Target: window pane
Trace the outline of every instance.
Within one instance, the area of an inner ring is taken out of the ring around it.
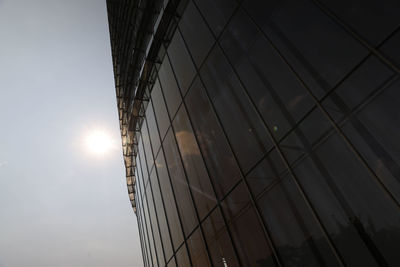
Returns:
[[[250,204],[250,200],[248,194],[245,189],[245,185],[241,182],[230,194],[223,203],[223,211],[229,222],[229,226],[243,266],[275,266],[272,253],[270,249],[259,221],[255,212],[254,207]]]
[[[224,222],[219,207],[216,210],[212,212],[210,216],[204,221],[203,226],[205,237],[211,256],[214,266],[221,267],[226,267],[226,265],[230,267],[238,267],[239,263],[233,248],[231,239],[230,239]]]
[[[192,199],[190,195],[188,184],[187,185],[185,174],[183,170],[180,157],[174,138],[173,131],[170,129],[167,133],[166,137],[163,144],[166,159],[172,183],[181,217],[184,230],[186,236],[192,231],[197,224],[196,214],[194,208]]]
[[[154,105],[155,115],[157,119],[157,123],[160,131],[161,139],[163,139],[170,124],[170,123],[167,111],[164,100],[159,83],[159,80],[157,79],[151,93],[152,101]]]
[[[293,0],[276,3],[267,1],[247,0],[244,4],[257,23],[273,42],[306,84],[319,98],[323,96],[325,92],[335,85],[359,62],[367,55],[366,49],[350,35],[339,25],[321,11],[316,5],[311,2],[303,0]]]
[[[177,114],[173,123],[178,146],[181,153],[185,169],[188,176],[189,182],[196,205],[201,219],[216,205],[216,201],[212,186],[209,179],[205,166],[192,129],[184,106],[181,107]]]
[[[169,224],[172,237],[173,244],[175,249],[183,242],[183,236],[179,219],[171,186],[167,170],[167,168],[162,151],[160,151],[156,160],[157,173],[159,174],[160,187],[162,191],[162,196],[164,201],[167,217]]]
[[[177,30],[169,46],[168,51],[169,56],[172,66],[177,78],[182,94],[185,95],[196,73],[196,69],[195,68],[181,36],[180,32]]]
[[[158,218],[160,230],[162,241],[164,248],[165,256],[167,260],[172,256],[173,252],[172,246],[170,238],[169,231],[166,218],[165,216],[165,212],[161,197],[160,187],[159,186],[157,176],[155,171],[153,171],[150,178],[154,199],[155,204],[156,212]]]
[[[208,24],[216,36],[218,36],[229,19],[238,3],[236,0],[220,0],[216,1],[212,0],[197,0],[195,1],[206,20]]]
[[[146,190],[147,197],[148,201],[149,212],[151,221],[153,234],[154,238],[155,246],[157,252],[157,256],[159,265],[164,265],[164,257],[163,250],[161,244],[161,239],[158,227],[158,223],[154,207],[153,197],[151,189],[151,186],[148,186]],[[150,176],[154,176],[155,174],[154,168]]]
[[[143,122],[141,130],[142,139],[145,151],[145,155],[147,163],[148,170],[150,171],[153,165],[153,156],[150,144],[150,140],[148,131],[147,124],[146,120],[143,120]]]
[[[199,79],[196,79],[185,100],[188,108],[188,113],[192,120],[193,126],[199,142],[199,145],[203,154],[206,165],[212,177],[212,181],[220,198],[222,198],[226,193],[241,177],[240,171],[237,165],[234,157],[225,138],[218,122],[206,95],[203,87]]]
[[[165,57],[159,71],[159,78],[161,85],[162,90],[164,94],[168,110],[171,117],[172,118],[175,114],[181,101],[181,96],[169,61],[168,57]]]
[[[177,266],[191,266],[188,255],[187,250],[185,245],[184,245],[177,251],[176,256]]]
[[[368,1],[361,1],[363,0],[350,1],[321,0],[325,5],[341,19],[360,35],[365,38],[375,46],[377,45],[393,31],[397,28],[400,23],[398,14],[400,13],[400,1],[385,1],[383,2],[378,0]]]
[[[266,130],[254,109],[253,105],[249,101],[241,86],[239,81],[228,64],[224,56],[219,48],[216,46],[201,71],[202,76],[207,90],[224,127],[232,145],[240,164],[245,171],[249,170],[258,159],[259,159],[272,147]]]
[[[239,11],[235,16],[225,32],[221,41],[221,45],[229,58],[253,101],[267,123],[271,131],[278,139],[285,135],[298,120],[312,107],[313,103],[307,92],[279,55],[264,37],[247,15],[243,11]]]
[[[255,196],[257,196],[261,193],[267,188],[273,185],[286,170],[286,167],[278,154],[274,148],[268,155],[268,156],[259,163],[256,168],[251,171],[246,177],[250,188]]]
[[[200,228],[197,228],[189,238],[187,242],[192,261],[193,266],[196,267],[211,266],[209,262],[208,254],[201,234]]]
[[[147,107],[146,114],[146,118],[149,129],[149,133],[153,150],[154,155],[156,155],[160,146],[160,140],[154,114],[152,105],[151,101],[150,101]]]
[[[285,266],[317,266],[340,265],[334,254],[331,250],[320,229],[306,205],[297,188],[290,177],[287,176],[277,184],[271,186],[263,195],[258,202],[272,238],[277,249]]]
[[[199,67],[210,49],[214,42],[214,39],[212,35],[194,4],[190,1],[188,5],[180,22],[179,27],[192,55],[195,62],[198,67]]]
[[[176,263],[175,258],[172,258],[170,262],[168,263],[167,267],[176,267],[177,266]]]
[[[377,261],[370,257],[379,254],[389,262],[396,262],[396,257],[389,243],[398,241],[399,237],[392,233],[390,238],[385,238],[387,231],[399,224],[399,215],[393,203],[377,185],[370,173],[363,167],[359,161],[348,149],[337,135],[332,135],[329,139],[303,160],[295,170],[301,182],[332,238],[346,261],[351,265],[360,266]]]

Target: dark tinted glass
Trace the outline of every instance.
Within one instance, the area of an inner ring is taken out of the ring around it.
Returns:
[[[158,219],[160,231],[161,236],[165,254],[165,257],[167,260],[172,256],[173,252],[172,246],[169,233],[169,230],[165,214],[165,209],[162,201],[160,189],[158,182],[158,179],[155,171],[153,171],[150,178],[151,185],[152,187],[155,206],[155,208]]]
[[[197,228],[189,238],[187,241],[188,246],[192,261],[193,267],[202,267],[211,266],[209,262],[208,254],[199,228]]]
[[[246,88],[253,102],[263,117],[274,136],[280,138],[289,131],[294,124],[311,108],[313,103],[307,92],[285,62],[265,38],[248,16],[241,9],[235,16],[224,33],[221,42],[222,46],[243,84]]]
[[[180,33],[181,32],[177,31],[174,36],[169,46],[168,51],[169,56],[172,66],[177,78],[182,93],[184,96],[188,89],[194,77],[195,77],[196,71],[195,67],[186,48]]]
[[[222,267],[231,266],[233,267],[240,266],[238,261],[233,247],[232,242],[229,236],[219,208],[217,208],[211,214],[203,223],[204,234],[214,266]]]
[[[192,129],[184,106],[181,107],[177,114],[173,123],[177,143],[181,154],[191,190],[201,219],[216,205],[216,201],[212,186],[209,179],[199,148]]]
[[[169,126],[169,119],[166,107],[162,93],[159,83],[157,78],[151,94],[152,100],[154,107],[155,114],[160,134],[161,135],[161,139],[163,139]]]
[[[143,124],[141,130],[142,139],[144,148],[146,161],[147,163],[148,171],[150,171],[153,165],[153,156],[150,143],[150,137],[148,131],[146,120],[143,120]]]
[[[270,186],[258,202],[261,208],[263,217],[270,231],[274,243],[278,250],[282,260],[286,266],[324,266],[331,265],[333,266],[340,265],[340,261],[337,260],[334,253],[330,248],[329,244],[325,239],[318,224],[315,220],[307,207],[296,186],[293,182],[290,177],[286,177],[277,184]],[[270,170],[266,170],[267,174]]]
[[[146,187],[146,195],[147,195],[149,211],[153,235],[154,236],[155,248],[157,252],[158,263],[163,266],[165,262],[164,259],[164,255],[161,240],[161,238],[158,226],[158,222],[155,210],[151,186]],[[154,176],[155,174],[154,168],[152,172],[151,172],[150,176]]]
[[[214,105],[219,117],[241,166],[246,171],[250,169],[254,163],[264,155],[272,146],[268,137],[266,130],[245,93],[239,81],[226,60],[220,49],[215,46],[206,63],[201,70],[201,74],[206,88]]]
[[[229,222],[229,227],[243,266],[274,266],[272,253],[266,239],[259,220],[258,219],[254,207],[251,205],[248,193],[245,188],[245,184],[241,183],[227,196],[223,203],[223,211]]]
[[[184,244],[177,252],[176,255],[176,261],[178,266],[191,266],[190,263],[189,258],[186,247]]]
[[[197,223],[196,215],[186,178],[181,162],[180,155],[175,141],[174,136],[172,129],[170,129],[167,133],[165,140],[164,139],[163,147],[165,151],[165,155],[168,166],[169,171],[179,210],[185,234],[186,236],[193,230]]]
[[[219,197],[223,197],[230,188],[237,182],[241,175],[232,152],[214,113],[203,87],[199,79],[196,79],[185,100],[188,108],[188,113],[192,120],[195,133],[197,136],[204,159]]]
[[[204,59],[214,42],[214,39],[212,35],[194,4],[190,1],[180,22],[179,27],[182,33],[184,39],[188,46],[188,47],[197,66],[200,66]]]
[[[162,196],[164,201],[166,212],[167,218],[169,223],[173,244],[175,249],[179,247],[179,246],[183,241],[183,235],[178,215],[174,198],[169,178],[167,170],[167,166],[164,157],[163,153],[159,153],[156,161],[156,165],[159,178],[160,186],[162,190]]]
[[[152,102],[150,101],[147,108],[146,113],[146,117],[151,143],[153,150],[154,155],[156,155],[160,146],[160,138],[158,133],[158,129],[156,123],[153,109],[152,104]]]
[[[172,118],[175,114],[181,101],[181,97],[176,80],[171,67],[168,57],[165,57],[159,71],[159,78],[161,85],[162,91],[163,91],[167,106],[170,115]]]
[[[395,0],[384,1],[376,0],[362,1],[364,0],[347,1],[321,0],[321,1],[329,11],[334,13],[337,16],[345,23],[349,26],[358,34],[369,41],[374,46],[379,44],[388,35],[397,28],[400,23],[400,19],[398,15],[400,12],[400,2]]]
[[[230,17],[238,4],[237,0],[221,0],[217,1],[209,0],[195,0],[196,3],[200,10],[202,14],[205,18],[208,24],[217,37],[221,32]]]
[[[287,169],[279,155],[275,149],[269,153],[267,157],[262,160],[252,171],[250,171],[246,178],[251,189],[254,195],[257,196],[262,192],[268,188],[274,185],[281,176]]]
[[[301,0],[292,0],[283,2],[277,1],[267,1],[247,0],[244,5],[264,32],[278,48],[288,62],[318,97],[322,97],[328,89],[332,87],[344,77],[361,59],[367,55],[367,51],[339,25],[326,15],[312,2]]]

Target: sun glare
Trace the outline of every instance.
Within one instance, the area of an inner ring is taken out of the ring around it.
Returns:
[[[103,155],[110,151],[112,149],[113,145],[113,141],[110,135],[106,132],[102,130],[94,130],[90,132],[89,133],[86,138],[86,147],[90,153],[97,155]]]

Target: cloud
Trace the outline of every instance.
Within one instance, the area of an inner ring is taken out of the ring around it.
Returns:
[[[8,161],[1,161],[0,163],[0,167],[2,167],[8,164]],[[1,267],[1,264],[0,266]]]

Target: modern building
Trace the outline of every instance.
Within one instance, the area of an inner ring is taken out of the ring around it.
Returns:
[[[145,266],[264,266],[400,266],[400,8],[399,0],[289,0],[285,1],[259,0],[107,0],[116,90],[129,196],[138,220]]]

